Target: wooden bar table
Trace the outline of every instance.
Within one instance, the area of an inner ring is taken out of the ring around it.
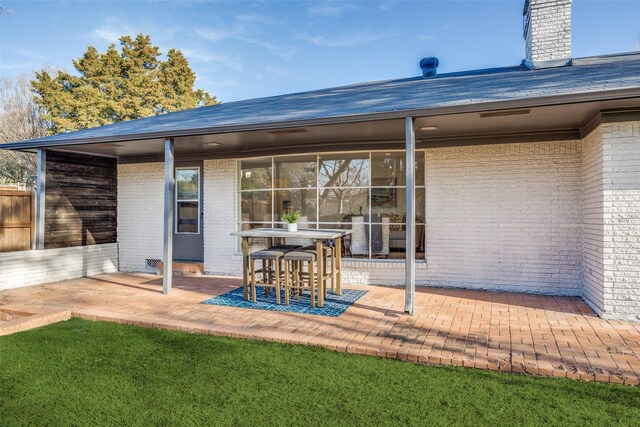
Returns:
[[[255,229],[245,230],[231,233],[231,236],[237,236],[242,238],[243,272],[243,277],[244,299],[249,301],[249,249],[250,251],[249,239],[254,238],[266,238],[272,244],[273,240],[277,238],[282,238],[309,239],[315,242],[317,257],[317,277],[320,283],[318,295],[318,306],[323,308],[325,289],[324,276],[325,266],[324,268],[325,259],[323,247],[323,241],[330,240],[334,241],[335,255],[335,272],[336,290],[339,296],[342,292],[342,278],[341,263],[343,240],[344,236],[351,234],[352,230],[334,229],[300,229],[295,232],[290,232],[284,228],[257,228]]]

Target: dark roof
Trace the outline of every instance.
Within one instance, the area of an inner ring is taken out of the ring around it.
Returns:
[[[573,97],[577,95],[630,89],[636,91],[640,88],[640,52],[574,59],[572,66],[534,70],[518,66],[442,74],[432,78],[419,77],[363,83],[326,89],[225,103],[57,135],[19,144],[11,144],[5,148],[31,148],[57,142],[91,142],[171,136],[249,130],[308,124],[401,116],[401,112],[444,112],[462,106],[496,106],[517,100],[531,100],[546,97]]]

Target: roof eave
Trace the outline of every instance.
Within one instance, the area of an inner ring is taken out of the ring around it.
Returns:
[[[297,127],[361,122],[365,121],[395,119],[411,116],[422,117],[442,115],[492,111],[528,107],[534,107],[604,101],[634,98],[640,98],[640,87],[635,86],[601,91],[595,91],[558,95],[487,102],[473,103],[421,109],[405,110],[311,119],[264,123],[223,126],[204,128],[183,129],[174,131],[153,132],[123,135],[110,136],[54,141],[31,140],[0,145],[0,148],[10,150],[25,150],[63,146],[116,142],[213,134],[269,130]]]

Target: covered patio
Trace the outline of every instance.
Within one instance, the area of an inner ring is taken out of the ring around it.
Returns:
[[[345,269],[348,283],[405,285],[404,313],[415,314],[415,285],[470,288],[581,296],[583,263],[578,244],[589,235],[582,233],[581,194],[589,183],[581,174],[581,163],[589,160],[582,146],[604,126],[634,119],[635,94],[547,95],[539,99],[521,98],[521,87],[500,94],[500,101],[488,96],[482,103],[411,109],[404,99],[407,84],[448,92],[447,79],[399,81],[367,93],[358,88],[294,95],[283,100],[261,99],[175,113],[9,145],[13,149],[38,152],[36,249],[95,244],[118,244],[119,272],[151,271],[161,263],[164,294],[172,292],[173,261],[196,261],[209,274],[241,275],[244,267],[236,231],[259,227],[280,227],[279,218],[285,209],[300,209],[311,218],[308,228],[331,229],[352,228],[357,216],[364,224],[362,252],[351,245]],[[305,172],[282,184],[278,165],[301,169],[313,165],[312,183],[296,185]],[[376,108],[363,107],[363,114],[349,110],[350,94],[375,99]],[[188,201],[179,193],[180,180],[196,178],[198,189]],[[323,103],[323,111],[307,111],[302,107],[322,96],[334,98],[334,104]],[[374,227],[387,227],[388,238],[374,250]],[[376,177],[377,170],[389,159],[393,165],[389,176]],[[600,295],[587,295],[591,307],[602,313]],[[347,194],[343,200],[324,199],[327,190]],[[521,78],[521,70],[504,69],[494,73]],[[293,197],[303,193],[311,194],[311,208]],[[334,175],[326,177],[320,169],[328,163],[335,166]],[[363,176],[341,178],[356,166]],[[266,186],[255,179],[260,172],[268,174]],[[375,251],[386,247],[386,259],[381,262]],[[268,118],[259,111],[278,106]],[[402,111],[382,112],[395,105],[402,105]],[[341,102],[346,111],[331,110]],[[290,194],[288,200],[277,199],[284,193]],[[595,64],[585,61],[585,71]],[[391,254],[388,246],[400,248]]]
[[[174,277],[173,292],[169,295],[162,295],[162,278],[154,275],[115,273],[0,292],[0,309],[24,313],[46,313],[54,322],[62,319],[54,313],[89,319],[204,334],[318,346],[339,351],[406,360],[435,365],[452,365],[502,371],[640,385],[640,324],[600,319],[580,298],[546,296],[467,290],[419,288],[416,292],[416,315],[404,315],[404,289],[375,286],[357,287],[369,291],[339,317],[331,317],[207,305],[203,301],[242,286],[241,278],[216,276]],[[0,321],[0,333],[10,333],[8,324],[3,328]]]

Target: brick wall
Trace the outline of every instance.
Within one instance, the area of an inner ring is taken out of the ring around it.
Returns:
[[[529,0],[526,7],[525,24],[526,58],[534,63],[545,61],[567,59],[571,58],[571,0]]]
[[[602,169],[603,197],[602,211],[603,215],[603,289],[604,311],[603,316],[617,319],[640,320],[640,121],[606,123],[602,124],[602,151],[603,165]]]
[[[236,160],[205,160],[204,165],[204,183],[203,187],[204,205],[204,268],[207,273],[214,274],[240,275],[242,270],[241,256],[236,256],[239,248],[237,238],[231,237],[230,233],[237,230],[237,222],[238,202],[236,196],[237,183],[236,166]]]
[[[603,171],[602,128],[598,127],[583,139],[582,166],[583,233],[583,298],[598,314],[602,314],[604,309],[603,248]]]
[[[581,294],[581,210],[580,141],[431,149],[427,151],[427,190],[428,206],[427,245],[428,263],[417,263],[417,285],[450,286],[575,295]],[[240,274],[241,266],[237,240],[228,236],[235,229],[237,219],[236,180],[236,164],[230,160],[211,160],[204,163],[204,195],[205,271],[217,274]],[[345,283],[396,285],[404,284],[404,262],[355,260],[344,262]]]
[[[527,143],[427,149],[427,236],[427,280],[430,285],[569,295],[581,295],[582,274],[581,185],[581,141],[562,141],[558,142]]]
[[[0,253],[0,290],[48,283],[94,275],[114,272],[118,271],[118,251],[116,243],[38,250]]]
[[[162,259],[163,253],[164,177],[164,163],[146,163],[144,164],[130,164],[118,165],[118,237],[121,271],[146,271],[145,259]]]

